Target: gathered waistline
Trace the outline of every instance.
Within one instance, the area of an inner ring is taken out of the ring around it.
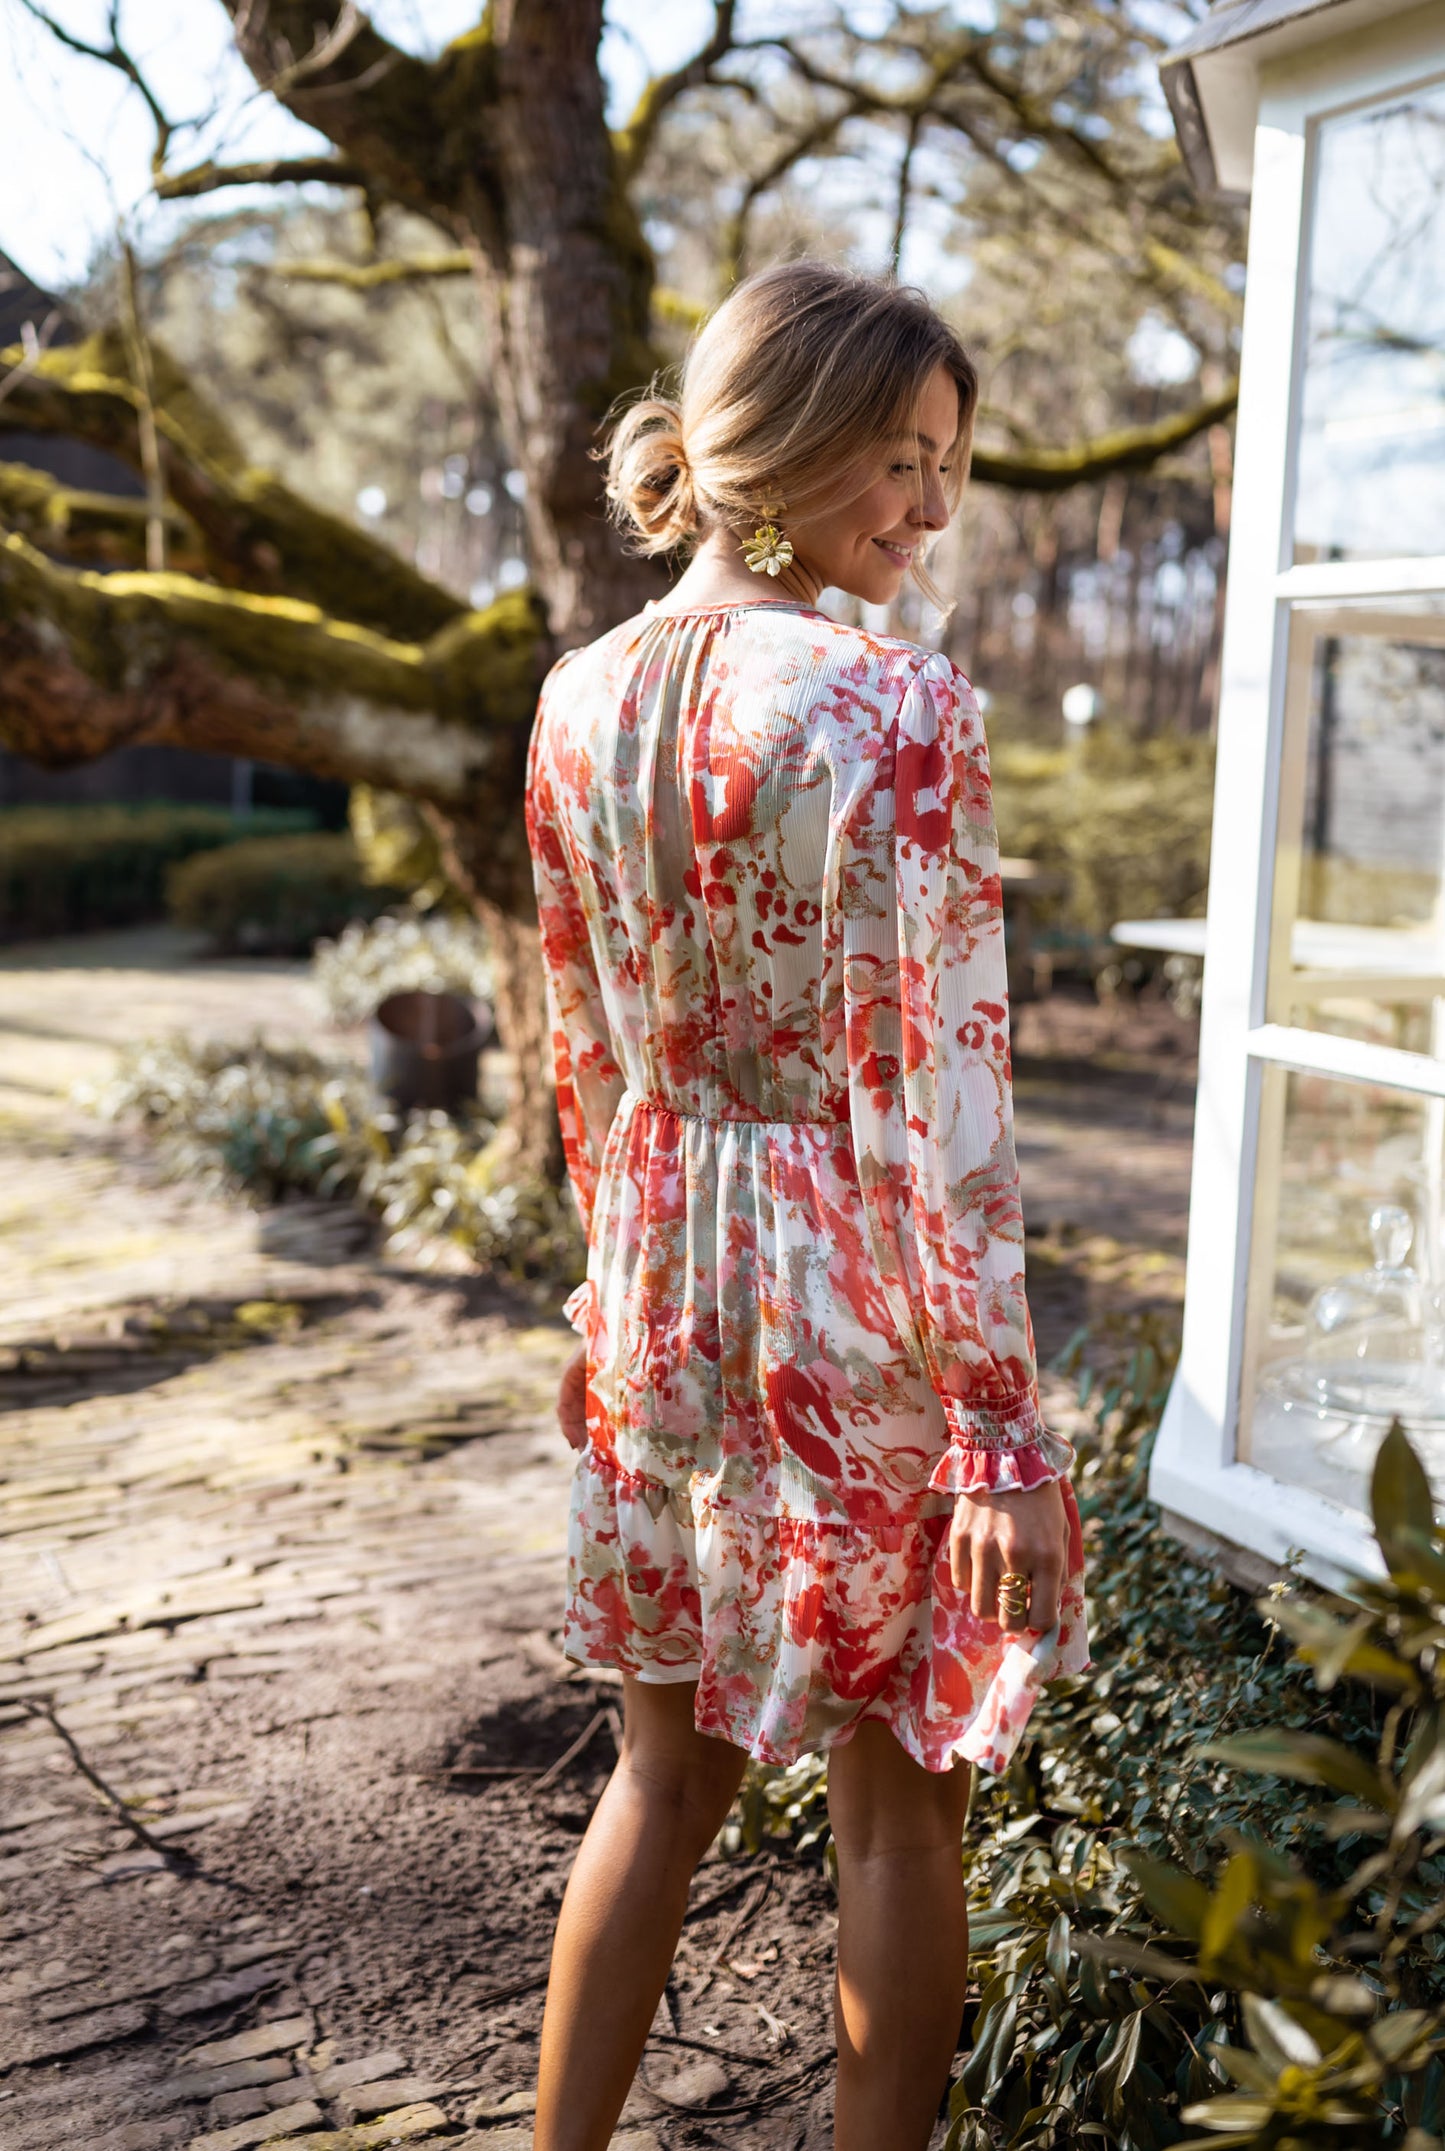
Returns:
[[[628,1086],[624,1090],[618,1106],[630,1100],[634,1108],[663,1116],[709,1126],[849,1128],[851,1124],[845,1117],[799,1116],[776,1119],[735,1111],[712,1114],[692,1113],[676,1107],[668,1102],[637,1091]]]

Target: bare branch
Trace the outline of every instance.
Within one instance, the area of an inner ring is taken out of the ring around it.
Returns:
[[[302,58],[280,69],[262,86],[283,101],[287,94],[309,78],[319,75],[350,48],[366,24],[366,19],[353,0],[344,0],[337,18],[329,30],[317,24],[311,51]]]
[[[636,174],[646,157],[664,114],[688,91],[713,81],[715,66],[733,50],[737,0],[714,0],[714,28],[708,40],[688,62],[670,73],[651,79],[642,92],[627,124],[614,138],[621,176],[625,182]]]
[[[894,228],[890,251],[890,266],[894,278],[899,275],[908,215],[913,161],[924,122],[924,113],[918,112],[910,117],[899,167]]]
[[[1218,395],[1184,413],[1143,427],[1125,428],[1063,450],[1034,448],[1011,455],[974,450],[969,471],[974,482],[995,485],[1010,491],[1056,492],[1096,480],[1119,470],[1151,468],[1172,451],[1231,416],[1238,402],[1237,380]]]
[[[137,395],[138,446],[147,499],[146,568],[157,573],[166,568],[166,502],[156,426],[154,367],[141,317],[135,254],[122,230],[120,244],[125,321],[130,371]]]
[[[111,0],[108,16],[109,46],[93,45],[61,25],[35,0],[20,0],[25,10],[65,47],[79,54],[111,66],[123,75],[139,93],[151,114],[157,137],[152,159],[153,170],[158,172],[162,166],[174,127],[132,56],[121,42],[119,32],[120,0]]]
[[[850,98],[843,107],[825,114],[788,140],[759,172],[750,177],[723,234],[721,274],[724,284],[730,284],[743,274],[747,244],[747,229],[753,208],[798,163],[830,143],[848,121],[861,115],[868,107],[860,98]]]
[[[20,357],[0,379],[0,404],[4,401],[35,368],[60,325],[62,318],[60,310],[53,308],[47,313],[38,332],[30,321],[23,323]]]
[[[191,198],[236,186],[297,184],[319,182],[341,187],[366,187],[370,182],[363,167],[345,158],[332,155],[266,159],[250,163],[225,166],[210,160],[179,173],[157,173],[154,192],[162,199]]]
[[[494,59],[490,40],[479,32],[456,40],[433,62],[408,53],[386,39],[349,0],[221,0],[232,20],[236,48],[258,83],[301,120],[327,135],[348,167],[363,172],[370,184],[422,213],[434,216],[466,205],[473,214],[485,199],[490,164],[485,117],[493,89]],[[465,114],[471,154],[457,157],[453,130],[442,113]]]
[[[381,260],[361,265],[329,260],[285,260],[275,263],[271,273],[280,278],[335,284],[359,291],[369,291],[385,285],[441,279],[474,274],[476,266],[473,256],[463,249],[442,253]]]

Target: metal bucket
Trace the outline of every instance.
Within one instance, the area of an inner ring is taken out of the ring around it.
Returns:
[[[415,990],[390,995],[376,1008],[368,1027],[372,1079],[379,1091],[400,1111],[417,1107],[452,1112],[476,1101],[480,1050],[491,1041],[494,1029],[491,1009],[452,993]]]

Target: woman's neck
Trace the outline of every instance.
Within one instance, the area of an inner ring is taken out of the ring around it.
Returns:
[[[653,609],[666,612],[700,607],[763,603],[785,600],[807,606],[816,606],[824,585],[796,556],[775,577],[748,569],[743,557],[742,544],[735,532],[715,528],[704,537],[689,565],[665,597],[658,601]]]

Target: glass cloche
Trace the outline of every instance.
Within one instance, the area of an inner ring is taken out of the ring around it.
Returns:
[[[1372,1210],[1368,1226],[1374,1258],[1371,1268],[1336,1279],[1317,1291],[1308,1308],[1303,1353],[1271,1370],[1266,1383],[1286,1400],[1353,1423],[1383,1423],[1397,1417],[1417,1426],[1445,1425],[1445,1300],[1407,1260],[1415,1230],[1409,1211],[1389,1203]]]

